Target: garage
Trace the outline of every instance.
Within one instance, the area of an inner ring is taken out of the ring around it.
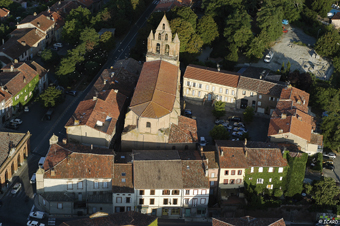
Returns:
[[[260,113],[264,113],[265,111],[265,109],[260,107],[258,107],[257,112]]]

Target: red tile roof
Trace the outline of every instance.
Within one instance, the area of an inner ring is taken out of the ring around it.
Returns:
[[[115,126],[126,99],[125,95],[117,93],[113,90],[108,90],[99,93],[97,100],[90,99],[86,100],[80,102],[72,117],[68,121],[65,126],[75,126],[75,120],[79,120],[79,125],[86,125],[92,128],[96,129],[105,133],[111,135],[115,129]],[[103,122],[103,126],[97,126],[97,121]]]
[[[266,148],[268,149],[262,148],[246,148],[246,155],[247,163],[249,167],[282,167],[287,166],[287,163],[286,159],[283,159],[281,151],[279,148]]]
[[[35,16],[30,15],[25,18],[20,22],[19,26],[26,23],[30,23],[31,24],[37,28],[43,31],[49,30],[48,29],[52,26],[53,26],[55,22],[45,15],[41,13],[39,15]]]
[[[208,161],[208,165],[209,169],[213,169],[218,168],[218,159],[217,152],[215,151],[204,151],[203,153],[204,159],[207,159]]]
[[[313,133],[312,132],[311,137],[310,143],[315,144],[322,146],[323,144],[323,135]]]
[[[280,219],[276,218],[256,218],[248,216],[244,216],[246,217],[234,218],[212,218],[212,226],[286,226],[286,225],[283,218]]]
[[[308,113],[309,94],[304,91],[301,90],[290,86],[291,87],[286,87],[282,89],[281,93],[280,100],[287,100],[287,99],[292,101],[292,106],[293,106],[302,111],[306,113]]]
[[[243,147],[218,147],[219,151],[219,160],[220,168],[246,168],[248,167],[246,159],[244,152]],[[222,157],[222,153],[223,151],[223,155]]]
[[[11,12],[7,9],[5,8],[4,8],[0,8],[0,18],[5,17]]]
[[[138,82],[129,108],[139,116],[150,118],[160,118],[172,112],[176,96],[178,76],[179,71],[178,67],[165,61],[157,61],[145,62]]]
[[[182,170],[183,188],[206,188],[208,189],[210,187],[209,182],[209,177],[206,177],[205,174],[204,170],[202,166],[202,161],[200,160],[182,160]]]
[[[4,67],[1,69],[5,72],[0,73],[0,80],[1,82],[4,76],[6,81],[7,75],[11,76],[10,80],[1,83],[8,89],[9,93],[13,95],[14,96],[16,95],[30,82],[38,75],[38,72],[36,71],[27,64],[23,62],[13,64],[14,67],[14,71],[10,73],[10,67],[12,64],[8,64]],[[26,79],[26,83],[24,82]]]
[[[184,77],[186,78],[209,82],[222,85],[236,88],[237,87],[240,76],[240,74],[238,73],[231,72],[222,70],[219,72],[215,69],[201,66],[193,65],[188,65],[185,72]]]
[[[4,99],[6,101],[12,97],[12,96],[11,94],[4,90],[1,90],[0,88],[0,101],[1,103]],[[0,74],[0,82],[1,80],[1,72]]]
[[[112,184],[113,193],[134,193],[133,181],[132,164],[130,163],[123,164],[115,163],[114,166],[114,176]],[[123,183],[122,179],[126,179],[125,180]]]
[[[46,156],[45,162],[43,167],[45,171],[44,178],[52,178],[56,179],[65,178],[113,178],[114,151],[107,149],[94,147],[93,150],[88,146],[72,144],[63,145],[65,144],[57,143],[59,144],[52,144]],[[51,169],[54,169],[55,173],[55,177],[51,175]]]
[[[260,79],[251,78],[242,76],[240,76],[238,87],[240,89],[244,89],[257,92],[261,94],[263,94],[275,96],[279,97],[282,89],[284,87],[283,85],[268,81],[267,81]]]
[[[169,139],[168,143],[194,143],[198,141],[197,129],[197,125],[196,120],[183,116],[179,116],[178,119],[178,125],[172,124],[171,125],[170,130]]]

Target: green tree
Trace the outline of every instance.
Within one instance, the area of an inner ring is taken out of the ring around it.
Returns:
[[[326,33],[318,39],[315,45],[315,51],[319,54],[323,56],[334,56],[339,52],[340,48],[340,36],[337,30],[333,29],[333,30]]]
[[[194,12],[190,7],[179,7],[175,6],[171,11],[171,19],[174,19],[179,17],[186,21],[190,23],[193,29],[196,30],[197,16]]]
[[[0,39],[6,39],[7,34],[10,32],[10,28],[6,25],[3,23],[0,25]]]
[[[340,146],[340,118],[337,112],[329,112],[327,117],[324,117],[323,120],[321,127],[322,131],[324,147],[326,147],[336,151],[339,152]],[[339,104],[339,95],[337,95],[336,98],[332,98],[338,102],[337,105]]]
[[[336,71],[340,73],[340,57],[337,56],[333,58],[333,65]]]
[[[200,36],[195,33],[193,34],[192,34],[187,44],[185,51],[189,53],[199,53],[204,43],[203,42],[200,37]]]
[[[276,189],[274,192],[274,196],[278,198],[279,198],[283,195],[283,191],[280,189]]]
[[[253,36],[251,29],[251,20],[250,15],[245,11],[247,10],[242,10],[236,9],[226,20],[226,26],[224,29],[224,36],[230,44],[234,43],[238,47],[244,47],[248,45]]]
[[[226,128],[222,125],[215,125],[213,129],[209,132],[209,134],[212,138],[214,140],[228,140],[229,138],[229,134]]]
[[[55,65],[59,63],[60,58],[57,52],[53,50],[49,49],[46,49],[42,51],[41,56],[42,61],[46,63],[47,64],[51,64],[49,65],[53,64]]]
[[[174,34],[177,32],[181,43],[180,48],[180,52],[186,52],[187,46],[189,42],[192,38],[195,33],[195,31],[191,25],[190,22],[183,20],[185,19],[180,18],[176,18],[172,20],[171,19],[170,25],[171,29]]]
[[[114,37],[112,33],[108,31],[106,32],[104,32],[100,37],[100,45],[102,50],[110,50],[114,49],[115,45]]]
[[[8,9],[11,4],[13,4],[13,1],[11,0],[0,0],[0,7],[3,7]]]
[[[210,45],[212,41],[214,41],[219,35],[218,31],[218,27],[216,23],[212,17],[208,15],[204,15],[198,22],[197,29],[197,33],[201,38],[204,43]]]
[[[324,177],[322,181],[319,181],[314,184],[313,189],[313,193],[312,197],[315,201],[316,205],[323,206],[323,205],[328,206],[333,206],[335,205],[340,201],[334,198],[334,197],[338,195],[340,192],[339,188],[338,188],[334,179],[329,177]]]
[[[83,27],[85,27],[89,25],[91,20],[92,15],[91,14],[90,10],[81,6],[77,7],[79,8],[74,9],[73,8],[67,16],[66,20],[68,21],[75,20]]]
[[[313,95],[313,105],[318,108],[323,110],[324,111],[336,112],[340,107],[340,106],[335,103],[338,103],[335,98],[334,101],[333,99],[334,97],[339,95],[339,90],[334,88],[315,87],[316,93],[317,94]],[[333,101],[335,102],[333,104],[332,100]]]
[[[71,44],[76,44],[79,40],[80,33],[83,28],[76,19],[73,19],[69,21],[66,21],[64,27],[63,25],[62,34],[62,39],[67,42]]]
[[[248,105],[243,113],[243,116],[245,123],[249,124],[253,121],[254,115],[254,109],[251,107],[249,106]]]
[[[318,13],[322,18],[324,18],[326,17],[329,10],[330,5],[335,1],[332,0],[313,0],[313,3],[311,5],[312,8],[311,9]]]
[[[285,195],[289,197],[292,197],[297,194],[301,194],[301,193],[303,189],[303,182],[305,175],[305,170],[308,157],[309,156],[305,153],[300,153],[302,154],[295,157],[291,157],[288,153],[287,156],[286,154],[289,166],[287,177],[287,189]]]
[[[213,115],[217,118],[219,118],[225,115],[226,111],[225,112],[225,107],[226,103],[221,101],[216,101],[218,102],[215,102],[213,111]]]
[[[310,195],[313,189],[313,186],[312,185],[307,183],[308,184],[304,184],[304,188],[306,192],[306,194]]]
[[[246,56],[249,58],[261,58],[263,57],[263,53],[266,49],[268,46],[269,40],[270,42],[269,37],[265,31],[263,31],[251,41],[248,51],[246,52]]]
[[[233,43],[229,45],[228,50],[229,50],[226,57],[224,58],[228,61],[235,62],[237,62],[239,57],[238,56],[238,48],[236,44],[234,43]]]
[[[294,1],[287,0],[283,2],[282,6],[284,15],[284,19],[287,19],[291,23],[300,19],[301,17],[301,13],[303,9],[303,4],[304,0],[300,0]]]
[[[62,102],[63,97],[62,92],[62,91],[57,89],[54,87],[48,87],[37,99],[42,105],[42,106],[46,108],[53,107]]]
[[[99,41],[99,35],[94,28],[85,28],[80,34],[80,38],[79,38],[81,42],[85,43],[86,50],[90,52],[91,51],[98,45]]]

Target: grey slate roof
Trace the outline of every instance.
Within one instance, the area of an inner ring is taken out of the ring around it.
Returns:
[[[4,132],[0,132],[0,167],[7,158],[12,147],[14,147],[18,145],[18,144],[23,138],[26,134],[24,133],[20,133]]]

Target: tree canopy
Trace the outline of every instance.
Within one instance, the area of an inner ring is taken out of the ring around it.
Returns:
[[[323,205],[328,206],[332,206],[336,205],[339,201],[339,200],[333,198],[336,196],[340,193],[340,191],[334,179],[329,177],[324,177],[323,180],[317,182],[313,185],[313,189],[312,193],[313,193],[312,197],[315,201],[316,205],[323,206]]]
[[[226,103],[221,101],[218,101],[214,103],[213,115],[217,118],[219,118],[225,115],[226,111],[225,112],[225,107]]]
[[[215,40],[219,35],[218,31],[218,27],[216,23],[212,17],[208,15],[204,15],[198,22],[197,27],[197,33],[201,38],[204,44],[211,44],[211,42]]]
[[[179,17],[186,21],[190,23],[193,29],[196,30],[197,16],[194,12],[190,7],[178,7],[176,6],[171,10],[170,17],[171,20]]]
[[[228,140],[229,138],[229,133],[226,128],[222,125],[215,125],[213,129],[209,132],[209,134],[212,138],[214,140]]]
[[[46,108],[53,107],[62,102],[63,97],[62,95],[62,91],[57,89],[54,87],[48,87],[37,99],[42,105],[42,106]]]
[[[319,54],[323,56],[330,56],[332,57],[336,55],[339,53],[340,47],[340,36],[336,29],[334,29],[326,33],[321,37],[318,39],[315,45],[315,51]]]
[[[253,121],[254,116],[255,112],[254,114],[254,108],[253,108],[249,106],[247,106],[243,114],[244,121],[249,124],[250,123]]]

